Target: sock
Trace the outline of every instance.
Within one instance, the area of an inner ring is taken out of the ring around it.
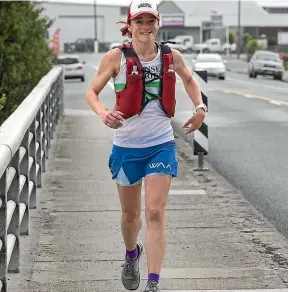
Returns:
[[[126,251],[126,256],[127,258],[132,260],[137,258],[138,254],[138,248],[136,247],[135,249],[131,251],[127,250]]]
[[[149,273],[148,276],[148,283],[150,281],[154,281],[159,282],[159,274],[151,273]]]

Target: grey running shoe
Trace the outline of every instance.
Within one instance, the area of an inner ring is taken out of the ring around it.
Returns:
[[[144,291],[145,292],[160,292],[160,290],[157,282],[155,281],[149,281]]]
[[[122,282],[124,286],[127,290],[137,290],[139,286],[140,282],[139,262],[140,257],[143,251],[143,246],[139,244],[137,244],[138,251],[138,255],[136,259],[134,260],[125,259],[125,263],[121,266],[123,267],[122,274]]]

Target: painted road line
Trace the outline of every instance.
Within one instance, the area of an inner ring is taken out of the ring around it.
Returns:
[[[281,105],[281,103],[271,100],[270,103],[277,105]]]
[[[162,292],[288,292],[288,289],[284,288],[284,289],[275,288],[277,289],[256,289],[232,290],[162,290]]]
[[[203,189],[195,189],[193,190],[171,190],[169,191],[169,195],[205,195],[208,193]]]
[[[268,101],[275,104],[280,105],[287,105],[288,107],[288,102],[286,101],[281,100],[274,98],[262,96],[251,94],[243,92],[237,91],[232,91],[232,90],[216,88],[215,91],[224,92],[222,93],[231,94],[242,96],[251,99],[257,99],[265,101]]]
[[[281,87],[268,85],[264,84],[256,83],[248,81],[237,79],[229,77],[227,77],[227,80],[237,82],[248,85],[253,85],[259,87],[261,86],[263,88],[273,89],[279,91],[284,92],[286,92],[284,91],[288,89],[284,87],[284,88]]]
[[[163,268],[161,274],[161,279],[210,279],[215,278],[224,279],[233,278],[237,280],[238,278],[255,277],[264,277],[273,271],[263,266],[255,266],[253,267],[231,267],[209,268]]]
[[[183,195],[207,195],[207,192],[203,189],[184,190],[179,190],[175,189],[177,190],[169,190],[169,195],[176,195],[174,196]],[[145,191],[144,187],[142,187],[142,193],[146,192]]]

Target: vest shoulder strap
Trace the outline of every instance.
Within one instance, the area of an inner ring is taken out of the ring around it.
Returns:
[[[161,73],[162,74],[166,73],[169,69],[171,64],[173,64],[173,56],[171,48],[167,45],[163,44],[160,45],[161,49],[162,64]]]
[[[126,63],[127,71],[126,69],[128,76],[133,70],[133,66],[137,66],[138,68],[138,72],[140,75],[142,71],[141,64],[136,54],[131,45],[131,43],[124,43],[120,48],[124,55],[126,59]]]
[[[161,50],[163,55],[164,54],[171,54],[172,53],[171,49],[168,45],[162,44],[160,44]]]

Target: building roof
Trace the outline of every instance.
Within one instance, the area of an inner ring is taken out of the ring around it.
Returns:
[[[203,1],[190,0],[192,1],[174,1],[174,4],[178,6],[183,12],[185,16],[185,25],[191,27],[199,27],[202,21],[209,21],[213,11],[223,14],[223,26],[238,26],[238,0],[224,1],[213,0]],[[241,1],[241,26],[271,27],[288,27],[288,14],[272,14],[265,10],[255,1]],[[164,0],[159,5],[160,12],[162,15],[162,8],[168,4],[169,0]]]

